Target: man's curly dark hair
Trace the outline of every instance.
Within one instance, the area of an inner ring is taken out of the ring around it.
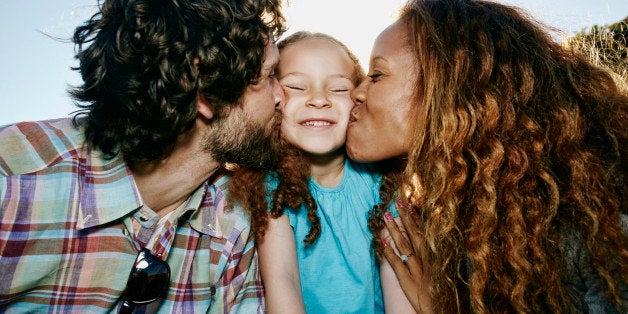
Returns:
[[[80,109],[76,117],[87,116],[86,139],[89,144],[103,152],[105,156],[114,156],[121,153],[127,161],[146,161],[157,160],[168,156],[177,137],[191,128],[197,114],[197,97],[201,96],[209,102],[218,113],[222,108],[238,102],[249,84],[260,76],[266,44],[285,30],[280,0],[106,0],[99,3],[99,11],[74,31],[73,41],[77,47],[76,57],[80,62],[79,70],[84,84],[70,91]]]

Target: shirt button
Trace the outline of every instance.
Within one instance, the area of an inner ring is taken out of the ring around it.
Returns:
[[[148,213],[144,212],[140,212],[140,220],[146,222],[144,221],[148,221],[150,218]]]

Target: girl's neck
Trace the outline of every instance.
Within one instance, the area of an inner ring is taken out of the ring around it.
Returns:
[[[320,186],[332,188],[338,186],[342,179],[344,172],[345,159],[347,159],[343,151],[342,153],[322,156],[318,155],[306,155],[306,157],[310,163],[310,170],[311,176]]]

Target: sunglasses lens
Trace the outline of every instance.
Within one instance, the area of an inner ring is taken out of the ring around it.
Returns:
[[[143,249],[135,263],[135,266],[130,276],[125,292],[126,298],[136,304],[149,303],[163,296],[168,288],[170,280],[170,269],[167,263],[154,256],[148,250]]]

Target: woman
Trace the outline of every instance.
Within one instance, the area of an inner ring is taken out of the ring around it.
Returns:
[[[372,52],[368,77],[351,93],[356,104],[348,130],[347,150],[350,157],[359,161],[374,162],[386,160],[387,171],[381,193],[384,200],[395,199],[410,242],[401,236],[390,215],[377,206],[370,220],[374,235],[387,225],[400,255],[393,254],[391,239],[381,239],[379,247],[394,269],[404,291],[417,311],[457,312],[613,312],[626,311],[627,299],[628,256],[625,212],[628,207],[626,197],[628,96],[618,90],[609,73],[588,63],[585,58],[555,43],[547,32],[517,9],[491,2],[463,0],[409,0],[399,19],[378,36]]]

